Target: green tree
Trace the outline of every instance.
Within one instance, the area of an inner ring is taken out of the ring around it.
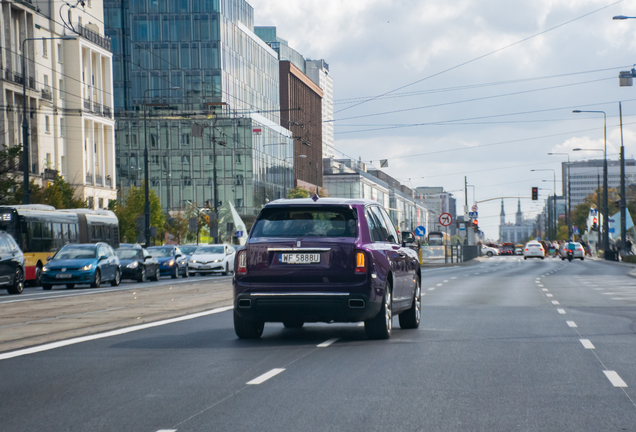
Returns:
[[[41,189],[41,203],[51,205],[58,209],[87,208],[88,206],[86,201],[75,197],[75,192],[71,186],[57,173],[55,180],[51,182],[45,187]]]
[[[128,192],[123,203],[120,201],[115,201],[111,206],[109,202],[109,209],[113,210],[119,219],[120,237],[125,238],[130,242],[135,242],[138,234],[143,234],[143,230],[137,231],[137,217],[145,215],[144,211],[145,198],[144,187],[143,182],[141,188],[132,187]],[[150,227],[157,227],[157,237],[152,240],[155,241],[163,237],[165,221],[165,216],[161,209],[161,205],[159,199],[152,189],[149,192],[150,214]]]
[[[188,234],[189,226],[189,222],[184,212],[175,212],[174,215],[170,216],[167,220],[164,225],[166,232],[167,232],[177,239],[178,244],[181,244],[181,241],[186,239]]]
[[[22,181],[22,172],[19,165],[22,152],[20,146],[8,147],[4,145],[0,151],[0,204],[18,204],[22,202],[22,197],[16,202],[17,189],[21,189]]]
[[[288,199],[307,198],[310,196],[310,192],[300,187],[296,187],[289,190],[287,196]]]

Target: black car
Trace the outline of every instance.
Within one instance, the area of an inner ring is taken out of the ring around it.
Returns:
[[[0,287],[5,287],[10,294],[22,294],[24,286],[24,277],[25,273],[24,266],[24,257],[22,252],[15,241],[12,236],[5,232],[0,231]]]
[[[163,276],[170,276],[173,278],[178,278],[180,274],[185,278],[189,276],[188,271],[188,257],[181,251],[179,247],[171,245],[167,245],[165,246],[161,246],[151,247],[147,249],[150,254],[158,260],[160,269],[160,274]]]
[[[149,252],[141,247],[127,247],[120,248],[115,251],[120,261],[122,272],[122,279],[132,279],[141,282],[145,282],[147,278],[158,282],[160,275],[160,270],[158,260],[152,256]]]

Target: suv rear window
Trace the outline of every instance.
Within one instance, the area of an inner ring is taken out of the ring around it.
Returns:
[[[266,208],[262,212],[252,231],[252,238],[267,237],[355,237],[357,224],[354,209],[330,206],[320,207],[310,207],[302,207]]]

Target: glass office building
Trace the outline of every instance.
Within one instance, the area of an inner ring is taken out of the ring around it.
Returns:
[[[139,187],[143,178],[143,149],[147,141],[150,164],[150,187],[160,196],[163,209],[178,210],[188,201],[202,206],[213,202],[215,153],[219,205],[230,201],[241,215],[256,215],[265,202],[285,196],[287,189],[292,187],[292,134],[280,126],[278,54],[253,33],[253,8],[244,0],[110,0],[104,2],[108,36],[112,38],[114,91],[117,124],[116,137],[118,180],[123,194],[133,185]]]

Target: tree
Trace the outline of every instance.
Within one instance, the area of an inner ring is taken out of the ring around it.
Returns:
[[[288,199],[307,198],[311,195],[310,194],[307,190],[300,187],[296,187],[289,190],[287,197]]]
[[[22,202],[22,196],[16,203],[16,191],[22,184],[22,172],[20,169],[21,148],[17,146],[13,147],[8,147],[4,145],[0,151],[0,204],[18,204]]]
[[[109,202],[109,209],[113,210],[119,219],[120,237],[132,242],[136,241],[138,234],[143,234],[143,230],[138,232],[137,227],[137,217],[146,215],[144,210],[145,199],[144,186],[142,181],[142,185],[139,189],[134,186],[129,190],[125,198],[124,202],[116,201],[111,206]],[[150,227],[157,227],[157,237],[153,241],[163,236],[165,221],[165,216],[161,209],[161,205],[159,199],[152,189],[149,192],[150,214]]]
[[[88,208],[88,204],[85,200],[75,197],[75,190],[58,174],[54,180],[50,182],[44,187],[39,186],[32,179],[30,182],[30,200],[31,204],[43,204],[50,205],[58,209]],[[14,189],[12,201],[6,204],[21,204],[23,199],[23,185],[21,181]]]
[[[186,238],[188,233],[189,227],[189,223],[188,219],[183,212],[178,211],[173,215],[175,216],[170,216],[164,225],[166,232],[167,232],[177,239],[178,244],[181,244],[181,240]]]

